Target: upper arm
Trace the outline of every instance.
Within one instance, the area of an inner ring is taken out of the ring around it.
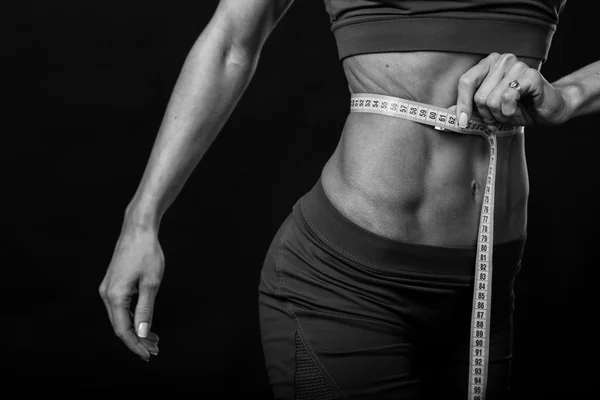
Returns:
[[[211,23],[222,32],[225,36],[231,49],[244,55],[248,55],[252,56],[257,55],[265,41],[277,23],[287,10],[294,0],[221,0]]]

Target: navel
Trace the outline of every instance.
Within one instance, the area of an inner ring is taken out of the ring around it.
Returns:
[[[472,189],[472,195],[475,197],[479,191],[480,189],[480,185],[477,181],[473,180],[471,185]]]

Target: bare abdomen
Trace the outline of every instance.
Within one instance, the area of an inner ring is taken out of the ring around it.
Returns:
[[[443,246],[475,246],[478,226],[489,157],[489,147],[486,140],[477,136],[437,131],[430,127],[413,122],[377,114],[353,113],[348,116],[338,147],[322,171],[322,180],[325,193],[336,208],[351,221],[374,233],[403,242]],[[528,184],[523,135],[498,138],[498,151],[495,205],[495,243],[502,243],[522,236],[525,232]],[[419,86],[411,80],[423,93],[398,93],[399,84],[389,84],[390,91],[382,91],[382,77],[373,78],[366,83],[358,84],[349,76],[350,87],[357,86],[354,91],[364,91],[407,98],[440,106],[449,106],[448,99],[457,96],[444,89],[444,83],[451,89],[462,73],[454,72],[448,77],[448,68],[438,83],[434,77],[423,78],[424,85]],[[455,70],[460,71],[466,69],[467,64]],[[370,83],[378,87],[368,87]]]
[[[483,138],[452,133],[441,133],[428,127],[416,126],[404,126],[399,130],[375,129],[360,129],[361,123],[352,123],[343,133],[339,146],[323,170],[322,180],[325,193],[337,209],[350,220],[374,233],[400,241],[441,246],[471,246],[475,245],[488,163],[489,151],[487,143]],[[517,142],[522,141],[522,136],[498,139],[498,161],[496,179],[495,214],[495,242],[500,243],[520,237],[525,232],[528,185],[525,165],[518,160]]]

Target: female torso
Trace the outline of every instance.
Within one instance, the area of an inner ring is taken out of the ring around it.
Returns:
[[[380,235],[403,242],[441,246],[475,246],[484,185],[489,159],[489,146],[486,140],[477,136],[438,131],[431,127],[414,122],[378,114],[350,112],[336,150],[323,169],[321,177],[325,194],[338,210],[346,217],[363,228]],[[377,93],[416,101],[446,108],[456,104],[458,80],[464,73],[481,60],[483,56],[458,53],[428,52],[364,54],[346,58],[343,65],[351,93]],[[498,150],[495,204],[495,243],[503,243],[523,236],[526,228],[527,202],[529,189],[524,144],[524,134],[498,138]],[[539,60],[519,58],[531,67],[539,69]]]

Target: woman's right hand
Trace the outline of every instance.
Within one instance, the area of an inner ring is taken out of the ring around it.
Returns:
[[[105,303],[109,317],[115,333],[125,344],[132,351],[144,360],[149,361],[151,355],[158,355],[158,336],[150,331],[155,298],[164,272],[164,258],[162,250],[159,244],[156,231],[124,227],[119,238],[106,274],[99,288],[100,295]],[[137,292],[138,297],[134,315],[130,310],[132,299]],[[133,315],[133,326],[131,319]]]

